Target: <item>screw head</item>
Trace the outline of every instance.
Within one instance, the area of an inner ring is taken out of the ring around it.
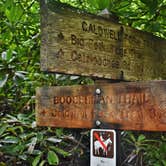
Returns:
[[[96,122],[96,126],[100,126],[101,124],[102,123],[98,120],[96,120],[95,124]]]
[[[97,90],[96,88],[96,94],[98,94],[98,96],[101,92],[102,91],[98,88]]]

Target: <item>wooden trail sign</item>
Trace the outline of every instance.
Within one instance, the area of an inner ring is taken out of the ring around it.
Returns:
[[[42,126],[67,127],[65,128],[93,128],[97,120],[111,128],[119,129],[134,130],[164,131],[166,131],[166,81],[152,81],[154,82],[122,83],[97,85],[81,86],[46,87],[40,88],[37,89],[36,99],[37,99],[36,106],[37,114],[36,112],[37,125]]]
[[[150,34],[119,24],[112,22],[107,19],[93,15],[84,13],[61,4],[51,2],[41,1],[41,67],[42,71],[46,71],[79,75],[90,76],[113,79],[119,79],[122,77],[127,80],[149,80],[161,78],[166,79],[166,72],[165,68],[166,64],[166,41]]]

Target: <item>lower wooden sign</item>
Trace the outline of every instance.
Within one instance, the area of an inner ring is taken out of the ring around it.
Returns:
[[[93,128],[96,122],[98,122],[109,127],[117,129],[134,130],[162,131],[166,131],[166,81],[152,81],[150,82],[138,82],[107,84],[100,85],[74,86],[50,87],[44,87],[36,89],[36,118],[38,126],[49,126],[71,128]]]

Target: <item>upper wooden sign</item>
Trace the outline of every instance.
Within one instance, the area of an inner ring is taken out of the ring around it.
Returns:
[[[46,71],[71,74],[89,76],[99,77],[113,79],[119,79],[123,76],[127,80],[150,80],[156,78],[166,78],[166,72],[165,68],[166,64],[166,41],[150,34],[125,26],[112,22],[107,19],[101,17],[80,12],[60,4],[53,3],[41,1],[41,70]]]
[[[42,126],[66,127],[69,128],[93,128],[96,121],[99,120],[102,125],[113,128],[131,130],[139,130],[162,131],[166,131],[166,81],[153,81],[155,82],[137,83],[121,83],[100,85],[78,86],[49,87],[38,88],[36,96],[37,100],[36,105],[37,114],[36,112],[37,125]]]

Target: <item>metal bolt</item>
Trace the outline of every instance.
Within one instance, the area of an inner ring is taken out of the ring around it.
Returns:
[[[96,89],[96,94],[100,95],[99,94],[101,93],[101,90],[100,89]]]
[[[102,123],[98,120],[96,120],[96,126],[100,126],[101,124]]]

